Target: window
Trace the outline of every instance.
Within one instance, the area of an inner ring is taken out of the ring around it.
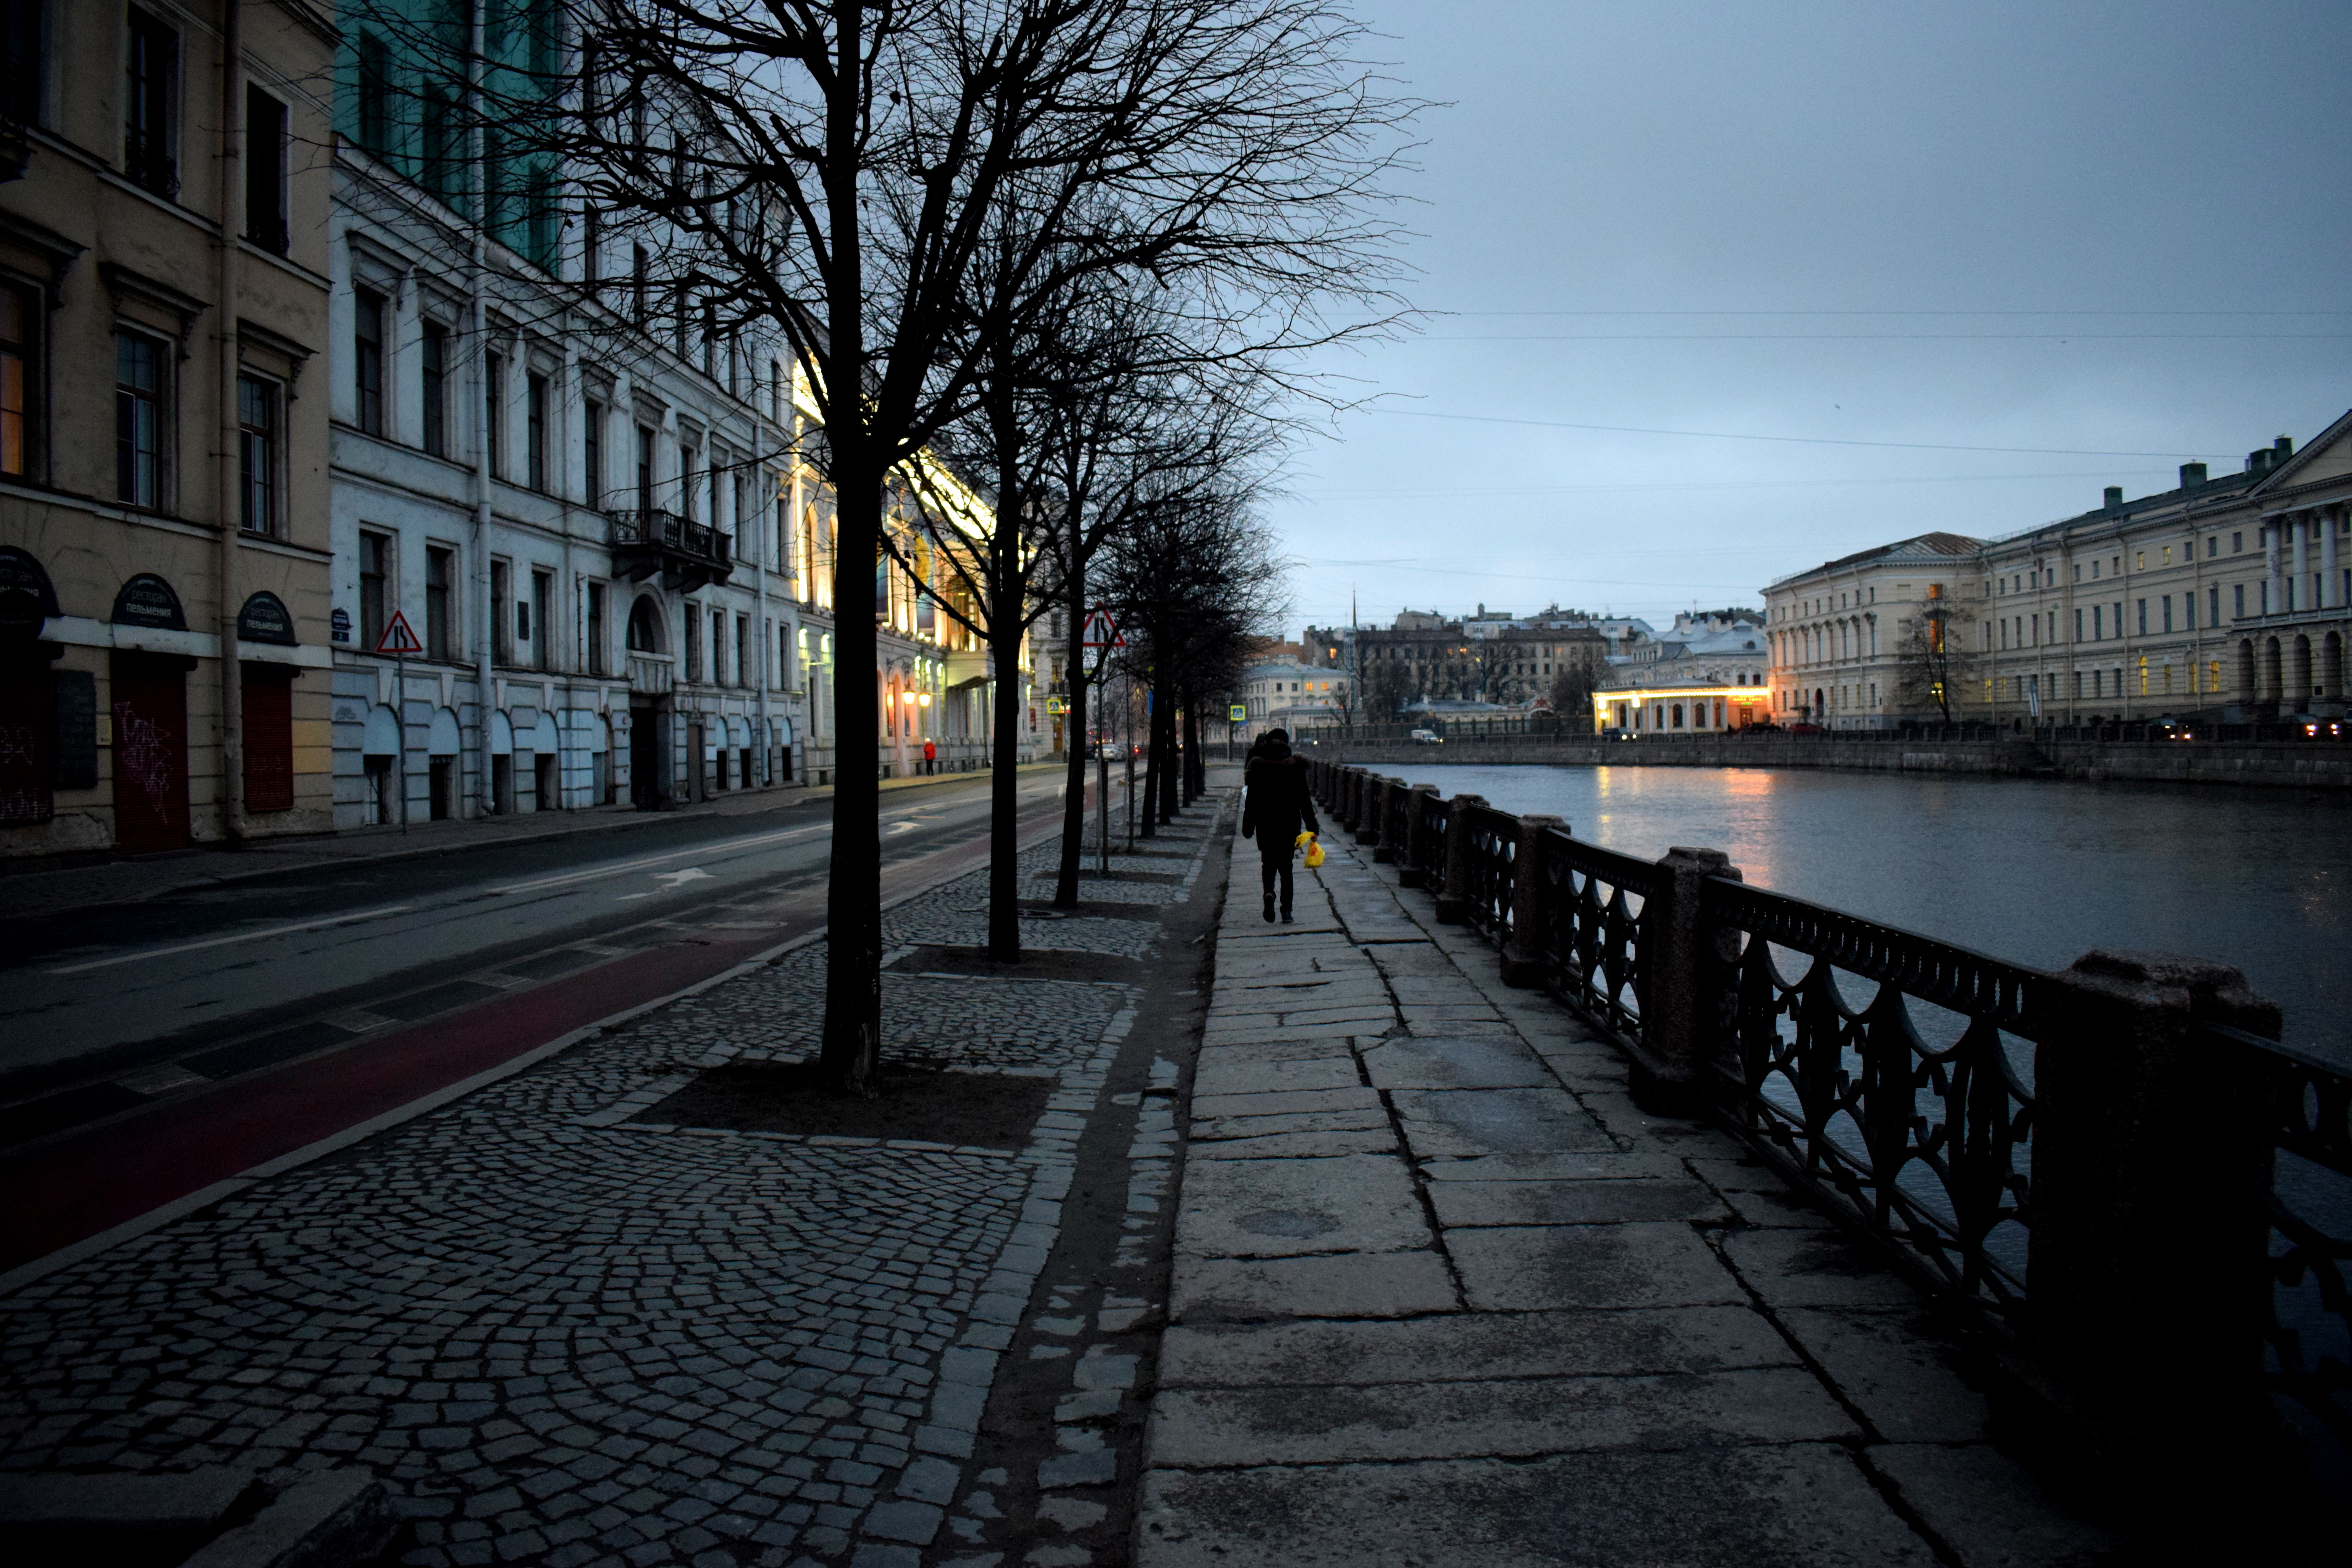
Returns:
[[[2102,640],[2105,634],[2104,628],[2104,607],[2095,605],[2092,610],[2093,640]]]
[[[511,569],[506,561],[493,560],[491,563],[490,598],[494,661],[501,666],[514,663],[514,637],[508,608],[511,603]]]
[[[534,374],[527,376],[527,460],[530,488],[544,492],[550,489],[548,469],[547,428],[548,384],[545,376]]]
[[[0,36],[0,118],[22,127],[41,122],[39,90],[42,79],[43,6],[39,0],[8,0],[5,13],[5,36]]]
[[[2219,542],[2219,535],[2206,536],[2206,554],[2209,559],[2218,556]],[[2191,549],[2193,552],[2193,543]]]
[[[484,357],[484,426],[488,468],[493,478],[504,477],[504,378],[506,367],[503,355],[487,353]]]
[[[2083,641],[2084,612],[2080,607],[2074,611],[2074,640],[2078,643]]]
[[[390,152],[391,130],[392,72],[389,48],[382,36],[373,31],[362,30],[356,47],[357,80],[356,101],[356,133],[362,146],[379,154]]]
[[[551,616],[554,580],[551,574],[544,572],[533,572],[529,618],[521,631],[530,640],[532,666],[544,670],[553,668],[552,651],[553,631]]]
[[[174,155],[179,39],[175,30],[135,5],[128,13],[129,42],[125,106],[124,171],[134,183],[162,196],[176,196],[179,184]]]
[[[2172,563],[2173,552],[2173,546],[2167,545],[2161,548],[2161,563],[2168,566]]]
[[[2146,569],[2146,551],[2139,551],[2135,553],[2135,571],[2142,571]]]
[[[725,684],[727,677],[725,655],[725,637],[726,616],[723,611],[714,609],[710,615],[710,678],[713,684]]]
[[[2161,595],[2160,604],[2161,629],[2168,633],[2173,630],[2173,596],[2169,595]]]
[[[246,238],[265,249],[283,255],[289,247],[286,178],[288,115],[286,106],[258,88],[248,86],[247,93],[245,169]]]
[[[649,310],[649,257],[642,244],[633,247],[632,289],[632,321],[635,325],[643,330],[647,324]]]
[[[688,521],[697,521],[698,483],[696,472],[696,453],[692,447],[681,444],[678,450],[679,474],[679,512]]]
[[[603,583],[592,583],[587,585],[587,662],[589,674],[600,676],[605,674],[606,606],[607,588]]]
[[[274,384],[255,376],[240,375],[237,382],[242,506],[240,522],[246,531],[267,534],[276,533],[281,526],[277,467],[278,452],[278,389]]]
[[[2233,532],[2231,536],[2231,549],[2232,553],[2242,552],[2243,547],[2242,539],[2242,532]]]
[[[2184,630],[2196,630],[2196,601],[2194,592],[2181,595]]]
[[[654,486],[656,436],[653,427],[641,424],[637,426],[636,488],[637,508],[642,513],[654,510]]]
[[[455,576],[455,551],[446,547],[428,546],[426,552],[425,594],[426,624],[425,639],[426,658],[446,661],[454,658],[451,619],[453,580]]]
[[[31,439],[38,426],[33,416],[32,390],[36,383],[31,331],[38,313],[26,290],[0,285],[0,473],[24,477],[31,472]]]
[[[584,454],[584,499],[589,507],[601,509],[604,501],[604,475],[603,445],[605,408],[603,403],[591,399],[586,402],[583,417]]]
[[[117,499],[133,506],[153,509],[162,507],[163,463],[162,447],[164,349],[158,342],[131,333],[116,333],[117,384],[116,404],[118,478]]]
[[[686,607],[684,617],[685,647],[685,679],[691,681],[700,679],[700,616],[696,607],[690,605]]]
[[[2208,588],[2208,626],[2218,628],[2221,625],[2221,589],[2218,584]]]
[[[388,618],[386,595],[391,541],[387,535],[363,531],[360,536],[360,611],[362,647],[372,652],[381,641]]]
[[[383,435],[383,343],[385,302],[383,297],[369,289],[355,289],[353,326],[356,421],[360,429],[372,435]]]
[[[437,457],[447,457],[446,380],[448,357],[448,330],[439,323],[428,321],[423,324],[421,346],[422,379],[421,395],[422,444],[425,451]]]

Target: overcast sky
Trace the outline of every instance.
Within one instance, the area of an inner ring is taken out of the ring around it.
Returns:
[[[1293,623],[1386,622],[1400,606],[1532,612],[1549,604],[1666,618],[1677,608],[1760,603],[1763,583],[1842,553],[1934,529],[1997,537],[2095,506],[2107,483],[2137,495],[2173,487],[2179,461],[2200,458],[2231,469],[2281,433],[2302,444],[2352,403],[2352,4],[2279,0],[1922,4],[1353,0],[1387,45],[1403,91],[1431,100],[1411,195],[1412,302],[1432,314],[1420,336],[1328,362],[1386,397],[1302,448],[1272,517],[1297,560]],[[1492,419],[1806,438],[1805,442],[1555,428]],[[1831,442],[2042,449],[1955,452]]]

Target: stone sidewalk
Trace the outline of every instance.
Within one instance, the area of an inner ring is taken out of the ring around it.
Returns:
[[[1034,1109],[960,1141],[767,1131],[708,1119],[708,1084],[813,1056],[822,1021],[824,946],[814,942],[596,1036],[498,1085],[49,1274],[0,1300],[0,1472],[170,1473],[226,1464],[285,1485],[319,1470],[366,1469],[388,1487],[401,1530],[387,1561],[420,1568],[512,1562],[561,1568],[1076,1565],[1124,1557],[1142,1420],[1137,1372],[1160,1320],[1179,1067],[1152,1046],[1191,1026],[1180,1007],[1204,949],[1164,940],[1174,910],[1207,872],[1222,801],[1202,804],[1107,878],[1087,877],[1075,918],[1031,907],[1022,926],[1039,960],[1028,973],[981,973],[958,951],[985,926],[984,869],[898,904],[886,913],[885,1051],[897,1065],[1024,1080],[991,1091]],[[1017,1381],[1050,1413],[1020,1431],[992,1430],[983,1415]],[[1107,1194],[1106,1264],[1072,1245],[1074,1214]],[[1023,857],[1028,892],[1050,891],[1051,845]]]
[[[1237,840],[1211,1007],[1192,1088],[1170,1308],[1149,1424],[1136,1562],[1143,1568],[1439,1568],[1571,1563],[1814,1567],[1894,1564],[2017,1568],[2114,1561],[2123,1543],[2063,1507],[1989,1440],[1987,1407],[1908,1288],[1850,1247],[1724,1132],[1645,1115],[1630,1098],[1621,1058],[1546,996],[1502,985],[1494,952],[1473,930],[1436,925],[1431,900],[1357,848],[1335,842],[1318,879],[1302,873],[1298,925],[1262,922],[1251,846]]]

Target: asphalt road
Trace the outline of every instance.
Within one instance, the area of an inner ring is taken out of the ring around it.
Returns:
[[[548,987],[614,1011],[824,923],[832,802],[803,799],[762,814],[681,819],[611,836],[498,847],[375,867],[331,868],[0,928],[0,1151],[53,1142],[63,1133],[199,1097],[289,1062],[402,1038],[430,1019],[437,1035]],[[886,792],[880,811],[887,884],[899,886],[986,862],[987,776],[961,775]],[[1064,776],[1042,770],[1019,778],[1024,834],[1058,821]]]

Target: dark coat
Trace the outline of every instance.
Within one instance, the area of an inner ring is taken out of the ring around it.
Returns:
[[[1256,839],[1263,858],[1280,858],[1288,855],[1299,832],[1320,832],[1309,795],[1307,769],[1304,761],[1290,755],[1286,748],[1272,750],[1253,759],[1247,765],[1242,833]]]

